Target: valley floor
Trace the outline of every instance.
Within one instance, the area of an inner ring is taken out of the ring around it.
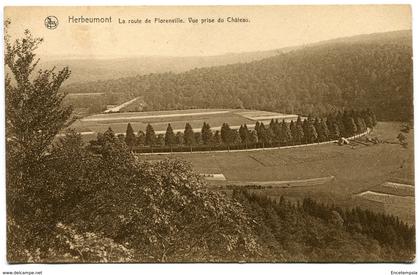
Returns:
[[[408,149],[399,144],[397,137],[400,132],[401,123],[391,122],[379,122],[370,135],[378,138],[382,143],[376,144],[362,142],[366,138],[361,138],[360,143],[352,142],[351,145],[340,146],[333,144],[276,150],[245,152],[233,152],[202,154],[175,154],[168,156],[151,155],[141,157],[151,161],[166,158],[179,158],[191,162],[196,171],[203,174],[222,174],[226,180],[213,181],[210,176],[206,178],[210,188],[224,188],[234,185],[254,185],[259,182],[296,182],[297,184],[275,186],[271,184],[265,188],[256,188],[255,192],[265,194],[277,199],[282,195],[292,200],[300,200],[306,197],[310,197],[324,203],[333,204],[345,207],[354,207],[358,206],[375,211],[396,215],[410,224],[414,224],[414,188],[410,188],[414,183],[414,143],[412,131],[407,135],[408,141]],[[320,184],[302,184],[298,183],[320,178],[330,178]],[[380,195],[372,197],[375,193]]]

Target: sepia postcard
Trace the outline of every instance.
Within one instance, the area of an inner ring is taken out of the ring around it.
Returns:
[[[34,263],[412,263],[416,259],[415,213],[412,20],[410,5],[278,5],[274,6],[156,6],[4,7],[4,19],[6,151],[7,260],[9,264]]]

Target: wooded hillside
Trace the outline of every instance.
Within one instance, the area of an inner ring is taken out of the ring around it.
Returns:
[[[68,92],[87,92],[128,93],[134,96],[143,96],[149,110],[161,110],[195,108],[248,108],[291,113],[319,115],[334,110],[344,108],[371,108],[377,115],[379,120],[404,120],[411,119],[413,114],[412,97],[412,60],[411,31],[401,31],[378,35],[379,34],[367,35],[357,39],[341,39],[318,44],[254,62],[197,69],[178,74],[172,73],[155,74],[70,85],[64,90]]]

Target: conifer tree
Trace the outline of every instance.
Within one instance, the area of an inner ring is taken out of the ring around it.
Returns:
[[[273,128],[267,127],[265,130],[266,133],[267,143],[271,143],[270,144],[274,141],[275,141],[275,135],[272,129]]]
[[[258,137],[257,131],[256,130],[252,130],[249,134],[249,137],[250,143],[257,143],[259,142]]]
[[[186,123],[184,133],[184,144],[189,145],[187,146],[192,146],[195,142],[194,133],[192,128],[190,124],[188,123]]]
[[[319,137],[320,129],[320,119],[317,117],[315,117],[314,124],[314,126],[318,134]]]
[[[366,110],[362,112],[362,116],[364,120],[366,127],[371,128],[373,128],[373,123],[372,118],[368,111]]]
[[[329,130],[326,122],[322,117],[319,123],[317,131],[318,135],[318,140],[321,142],[328,141],[330,136]]]
[[[245,126],[241,125],[239,129],[239,133],[241,140],[242,143],[247,143],[248,141],[248,131],[246,127],[246,123]]]
[[[206,145],[211,143],[212,137],[213,136],[210,125],[208,123],[204,122],[201,131],[201,136],[203,144],[207,144]]]
[[[341,136],[345,136],[346,134],[346,129],[344,121],[343,113],[340,111],[336,113],[335,121],[337,124],[339,128],[340,134]]]
[[[278,120],[271,119],[269,126],[268,125],[267,130],[269,130],[269,134],[271,141],[279,141],[278,137],[280,125],[279,126]]]
[[[333,130],[332,129],[332,123],[334,119],[333,118],[332,114],[330,112],[327,116],[326,121],[327,126],[329,131]]]
[[[226,123],[223,123],[222,127],[221,128],[221,133],[220,131],[221,138],[224,143],[228,144],[232,143],[232,135],[230,126]]]
[[[285,137],[283,136],[284,132],[282,132],[282,126],[277,119],[276,119],[273,129],[274,137],[274,141],[281,142],[281,140]]]
[[[372,122],[372,127],[371,127],[372,129],[375,125],[376,127],[377,122],[375,113],[374,113],[369,107],[366,111],[367,114],[370,118]]]
[[[309,124],[307,119],[304,119],[303,123],[302,124],[303,131],[304,135],[303,136],[303,140],[305,143],[309,143],[309,134],[310,136],[309,129]]]
[[[269,137],[266,129],[263,122],[261,122],[259,126],[259,132],[257,132],[258,136],[258,138],[259,142],[263,143],[263,145],[264,147],[266,143],[269,143]]]
[[[341,131],[340,133],[340,128],[336,120],[337,116],[337,114],[333,114],[331,113],[327,116],[327,120],[326,123],[328,127],[329,135],[329,139],[331,140],[335,140],[339,139],[342,135]]]
[[[243,127],[243,135],[245,139],[245,143],[247,144],[250,143],[250,134],[251,134],[249,129],[248,128],[246,124],[244,124]],[[242,139],[242,136],[241,137]]]
[[[291,140],[294,145],[296,139],[297,139],[296,135],[297,135],[296,131],[297,132],[296,126],[293,120],[290,123],[289,127],[292,139],[291,137]]]
[[[282,139],[280,141],[287,144],[292,141],[292,136],[290,128],[287,123],[286,123],[284,119],[283,120],[281,124],[281,135]]]
[[[134,133],[133,129],[130,123],[128,123],[126,131],[125,140],[125,142],[129,148],[131,148],[135,145],[136,141],[136,137]]]
[[[313,121],[314,121],[313,119],[309,120],[310,119],[305,119],[303,123],[304,135],[304,139],[306,143],[313,143],[317,141],[318,137]]]
[[[336,140],[340,138],[341,136],[340,130],[338,125],[336,121],[332,121],[331,124],[331,126],[329,130],[330,135],[329,136],[331,140]]]
[[[275,123],[274,119],[271,119],[271,120],[268,127],[272,129],[273,133],[274,131],[274,127],[276,123]]]
[[[258,134],[259,131],[260,123],[261,122],[257,121],[254,127],[254,129]]]
[[[302,124],[301,118],[299,115],[298,118],[296,122],[296,135],[294,139],[295,142],[297,143],[301,143],[303,141],[304,135],[303,122]]]
[[[170,123],[169,123],[166,130],[165,137],[165,145],[170,146],[176,144],[176,138]]]
[[[368,110],[368,111],[371,117],[373,126],[376,126],[377,124],[376,114],[372,111],[369,109]]]
[[[354,135],[357,131],[357,127],[353,118],[349,112],[344,112],[343,117],[344,125],[345,129],[345,133],[346,137],[349,137]]]
[[[314,143],[314,142],[318,141],[318,135],[314,125],[312,124],[314,123],[311,123],[307,126],[310,128],[308,130],[309,134],[309,141],[310,143]]]
[[[357,116],[355,120],[357,131],[357,133],[362,133],[366,131],[366,125],[363,118],[361,116]]]
[[[146,127],[145,145],[150,146],[156,145],[156,135],[153,128],[151,124],[149,123]]]
[[[262,133],[264,130],[264,135],[265,133],[265,128],[263,123],[261,121],[261,123],[257,121],[257,122],[254,129],[256,130],[258,137],[259,141],[262,142]]]

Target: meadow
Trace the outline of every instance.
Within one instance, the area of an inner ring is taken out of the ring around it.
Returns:
[[[257,121],[259,121],[267,125],[271,119],[285,119],[285,121],[296,120],[297,116],[265,111],[258,111],[242,109],[190,109],[186,110],[161,111],[147,112],[129,112],[100,114],[89,116],[79,119],[70,126],[85,135],[91,135],[91,138],[95,138],[97,133],[105,132],[110,126],[116,134],[125,134],[128,122],[131,124],[136,133],[140,130],[145,131],[147,124],[151,124],[157,134],[165,132],[169,122],[176,133],[178,131],[184,132],[186,122],[190,123],[194,131],[201,131],[204,122],[208,122],[213,130],[219,130],[223,123],[228,123],[234,129],[239,128],[241,124],[246,124],[252,129]]]
[[[408,134],[409,145],[406,149],[398,143],[397,136],[400,132],[401,123],[393,122],[379,122],[369,136],[378,138],[381,142],[377,144],[363,142],[365,137],[360,139],[361,143],[353,142],[349,145],[339,146],[335,143],[296,148],[265,150],[246,152],[228,152],[177,154],[167,155],[142,155],[138,157],[151,161],[166,158],[179,158],[190,162],[198,173],[207,174],[223,174],[227,181],[207,181],[210,188],[230,188],[234,185],[244,186],[261,184],[254,192],[267,195],[277,200],[282,195],[292,200],[300,200],[306,197],[310,197],[325,204],[333,204],[345,207],[354,207],[358,206],[372,210],[396,215],[410,224],[414,223],[414,200],[402,200],[379,201],[371,200],[358,194],[371,190],[377,192],[399,196],[403,195],[414,196],[413,192],[408,192],[403,185],[414,184],[414,162],[413,139],[412,133]],[[289,187],[283,184],[276,187],[275,182],[293,181],[298,182],[320,178],[331,178],[331,180],[326,180],[321,184],[293,184]],[[401,184],[391,188],[386,183],[390,181]]]

